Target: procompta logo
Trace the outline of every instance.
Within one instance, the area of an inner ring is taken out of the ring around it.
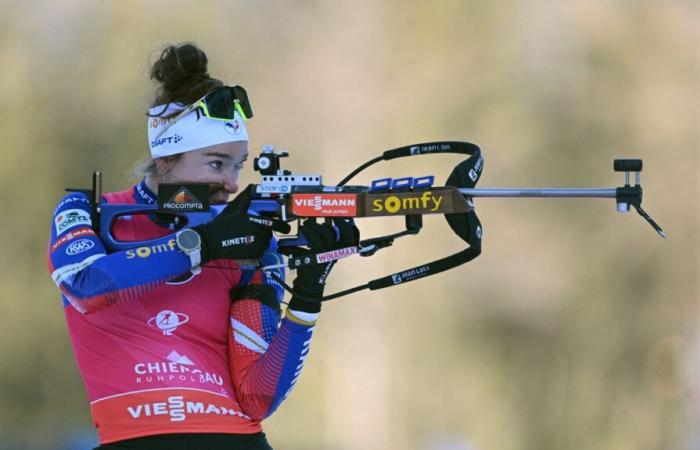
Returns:
[[[181,186],[170,198],[170,199],[163,204],[163,209],[174,210],[200,210],[204,209],[204,205],[186,186]]]
[[[174,202],[180,204],[192,202],[194,198],[187,190],[183,190],[175,195],[173,198]]]

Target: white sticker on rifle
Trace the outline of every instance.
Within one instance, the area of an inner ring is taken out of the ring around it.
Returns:
[[[340,259],[354,255],[358,253],[357,247],[354,246],[317,254],[316,259],[318,263],[323,263]]]

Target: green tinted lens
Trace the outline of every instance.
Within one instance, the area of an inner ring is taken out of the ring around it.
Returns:
[[[238,100],[238,104],[240,107],[244,115],[244,118],[249,119],[253,117],[253,112],[246,92],[244,88],[238,85],[230,88],[233,92],[232,91],[233,98]]]
[[[206,114],[211,118],[227,120],[233,119],[235,109],[233,99],[229,90],[224,88],[218,89],[204,97],[205,110]]]
[[[252,109],[249,102],[245,89],[239,86],[231,87],[227,86],[218,89],[207,95],[203,100],[204,106],[203,110],[208,117],[216,119],[226,120],[230,120],[234,118],[234,113],[236,110],[246,119],[253,117]]]

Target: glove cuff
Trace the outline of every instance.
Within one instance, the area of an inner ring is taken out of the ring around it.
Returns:
[[[321,302],[319,301],[310,302],[293,295],[288,305],[288,309],[299,311],[307,313],[317,313],[321,311]]]
[[[276,296],[274,287],[269,285],[253,284],[252,284],[241,287],[235,288],[230,291],[230,299],[235,302],[235,301],[245,299],[252,299],[260,301],[263,304],[269,307],[279,314],[281,309],[280,304],[276,299]]]
[[[316,323],[319,313],[311,313],[293,310],[288,308],[286,312],[286,318],[292,322],[302,325],[307,326],[312,326]]]

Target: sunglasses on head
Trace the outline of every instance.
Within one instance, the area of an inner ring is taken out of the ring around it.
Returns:
[[[196,107],[201,107],[204,115],[209,118],[220,120],[230,120],[234,118],[234,112],[237,111],[241,117],[245,120],[253,117],[252,109],[246,92],[243,87],[237,85],[235,86],[225,86],[214,90],[206,95],[197,102],[195,102]]]
[[[159,133],[155,139],[159,138],[173,125],[180,119],[198,108],[205,117],[216,120],[228,121],[233,119],[236,111],[245,120],[249,119],[253,117],[253,112],[246,92],[243,87],[237,85],[235,86],[225,86],[217,88],[204,96],[184,109],[167,124]]]

